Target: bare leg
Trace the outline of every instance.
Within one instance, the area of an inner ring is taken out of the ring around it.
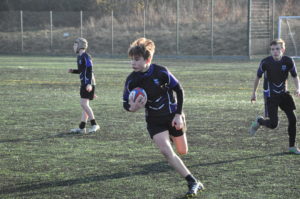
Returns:
[[[173,141],[175,145],[177,151],[180,155],[184,155],[188,153],[188,147],[187,140],[185,132],[182,136],[177,137],[171,136],[171,138]]]
[[[93,111],[89,105],[89,99],[87,99],[81,98],[80,102],[81,108],[82,106],[83,111],[85,111],[89,118],[91,120],[95,119],[94,116],[94,115]]]
[[[86,113],[84,109],[82,112],[81,122],[83,122],[87,123],[88,117],[87,113]]]
[[[161,152],[166,158],[169,163],[182,177],[186,177],[187,175],[191,174],[190,172],[186,167],[183,162],[177,155],[173,150],[173,149],[170,142],[169,133],[168,131],[164,131],[154,136],[153,139],[155,143],[160,150]]]

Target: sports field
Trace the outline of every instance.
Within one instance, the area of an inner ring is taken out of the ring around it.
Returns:
[[[79,79],[77,75],[67,73],[67,69],[76,67],[76,57],[0,56],[0,111],[0,198],[92,198],[165,199],[182,198],[187,190],[186,182],[170,167],[151,141],[146,130],[143,110],[133,114],[123,110],[122,101],[123,84],[131,69],[129,59],[106,59],[94,58],[94,65],[97,84],[96,91],[98,98],[91,103],[97,120],[102,130],[92,135],[76,135],[68,133],[70,129],[78,126],[81,114],[81,108],[79,104]],[[181,157],[187,166],[206,186],[206,190],[199,194],[197,198],[210,199],[226,198],[231,199],[273,199],[277,198],[296,199],[300,198],[300,157],[286,153],[288,147],[287,120],[281,111],[279,115],[281,121],[279,127],[275,130],[260,129],[255,137],[249,137],[248,128],[252,120],[258,115],[263,113],[263,103],[260,86],[257,104],[251,104],[250,100],[255,74],[259,61],[235,61],[157,60],[153,62],[166,65],[182,84],[185,90],[185,98],[184,109],[187,116],[189,153]],[[296,99],[296,105],[300,108],[300,99]],[[292,91],[294,88],[293,83],[289,82]],[[300,142],[299,132],[297,141]]]

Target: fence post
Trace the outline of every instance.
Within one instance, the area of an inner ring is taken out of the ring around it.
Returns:
[[[111,16],[111,55],[115,54],[114,53],[114,29],[113,22],[114,14],[112,9]]]
[[[82,33],[83,27],[83,12],[81,9],[80,14],[80,37],[84,36],[83,35]]]
[[[214,0],[211,0],[211,57],[215,56],[214,55]]]
[[[177,5],[176,20],[176,53],[178,56],[179,52],[179,0],[177,0]]]
[[[50,47],[52,52],[53,40],[53,22],[52,15],[52,11],[50,11]]]
[[[21,9],[20,14],[20,18],[21,32],[21,52],[23,53],[24,44],[23,41],[23,12]]]
[[[274,32],[275,27],[274,22],[275,24],[275,0],[273,0],[272,5],[272,33],[273,41],[275,36],[274,34],[275,30]]]
[[[281,38],[281,27],[282,19],[283,18],[279,17],[278,24],[278,38]]]
[[[248,56],[250,60],[251,58],[251,50],[252,46],[251,39],[251,14],[252,10],[251,8],[252,4],[252,0],[248,0]]]
[[[143,20],[143,30],[144,32],[143,33],[145,39],[146,23],[145,25],[146,21],[146,5],[144,1],[144,11],[143,15],[144,13]]]

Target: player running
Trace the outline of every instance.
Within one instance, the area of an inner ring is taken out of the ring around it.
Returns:
[[[186,194],[186,197],[193,197],[200,191],[204,190],[203,184],[192,175],[178,155],[174,151],[170,142],[174,143],[178,153],[182,155],[187,154],[188,150],[187,140],[185,131],[186,129],[185,117],[182,111],[184,95],[182,86],[174,76],[166,67],[151,63],[155,50],[155,45],[153,41],[145,38],[140,38],[133,42],[129,47],[128,54],[132,61],[132,67],[133,71],[126,79],[123,97],[124,102],[123,105],[127,111],[134,112],[145,106],[147,129],[151,138],[165,157],[170,165],[187,181],[189,190]],[[137,87],[143,88],[146,92],[149,99],[147,99],[141,95],[134,101],[129,97],[130,91]],[[175,91],[177,101],[173,94]]]
[[[267,57],[261,61],[260,65],[257,71],[257,76],[254,82],[254,89],[251,98],[251,102],[256,101],[256,92],[261,78],[264,73],[264,83],[263,87],[264,89],[265,111],[265,118],[259,115],[252,124],[250,128],[250,135],[254,135],[261,125],[271,129],[275,129],[278,125],[278,107],[280,107],[285,113],[288,119],[289,152],[295,154],[300,154],[300,150],[296,147],[296,117],[294,111],[296,109],[294,101],[291,95],[288,91],[286,82],[289,74],[290,73],[293,79],[296,89],[295,94],[298,98],[300,95],[299,80],[295,64],[292,58],[282,55],[285,51],[285,42],[281,39],[274,39],[270,44],[271,56]]]

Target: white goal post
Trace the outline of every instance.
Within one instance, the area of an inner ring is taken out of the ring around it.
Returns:
[[[285,54],[294,58],[300,58],[300,16],[281,16],[279,17],[278,26],[278,38],[282,38],[286,43],[286,52]]]

